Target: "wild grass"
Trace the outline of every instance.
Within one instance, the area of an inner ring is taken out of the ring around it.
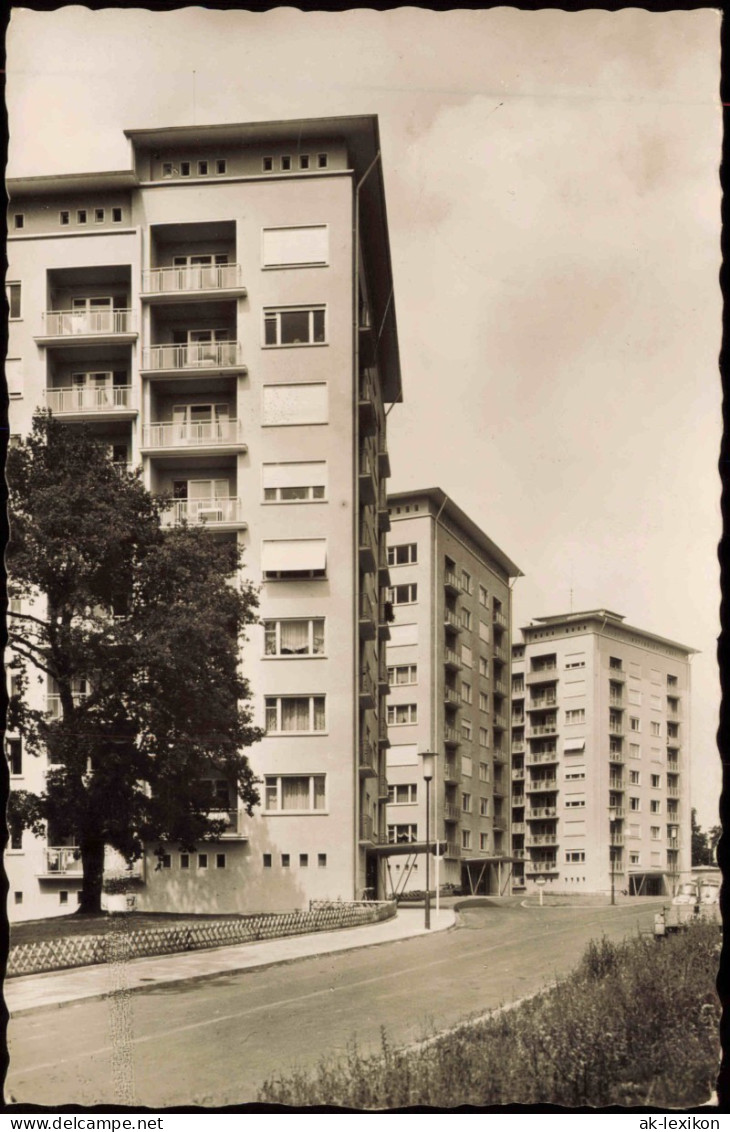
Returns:
[[[686,1108],[706,1103],[714,1086],[718,1066],[720,1009],[714,986],[719,958],[718,926],[699,922],[684,933],[660,940],[642,936],[616,944],[605,938],[591,942],[578,968],[571,975],[527,1002],[408,1049],[394,1049],[383,1030],[380,1053],[365,1055],[353,1045],[344,1059],[322,1061],[313,1073],[299,1072],[266,1080],[259,1093],[259,1101],[299,1107],[325,1104],[367,1110],[422,1106],[445,1108],[463,1105],[544,1104],[604,1107],[611,1105]]]

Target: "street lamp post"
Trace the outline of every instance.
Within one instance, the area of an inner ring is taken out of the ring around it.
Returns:
[[[430,785],[434,774],[435,756],[432,752],[420,752],[422,760],[423,775],[426,785],[426,876],[425,917],[424,925],[426,930],[430,930],[430,841]]]

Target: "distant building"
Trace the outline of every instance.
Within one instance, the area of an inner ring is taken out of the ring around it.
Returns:
[[[391,889],[403,891],[425,888],[425,864],[422,850],[426,835],[426,800],[420,752],[437,752],[436,778],[432,784],[431,839],[445,843],[445,854],[439,861],[439,882],[490,893],[510,891],[509,722],[511,582],[521,573],[508,556],[439,488],[431,488],[388,496],[391,527],[387,542],[393,616],[387,649],[388,715],[386,858]]]
[[[513,889],[573,893],[608,893],[614,888],[642,895],[670,893],[690,867],[690,658],[696,650],[625,624],[622,616],[603,609],[536,619],[522,630],[523,643],[512,646],[512,853],[516,859]]]
[[[229,822],[224,837],[189,854],[170,844],[141,863],[140,908],[183,911],[277,910],[305,906],[310,898],[351,898],[384,891],[386,873],[376,850],[384,826],[386,725],[384,716],[385,614],[388,451],[384,405],[403,399],[377,117],[361,116],[127,131],[132,165],[123,171],[19,178],[9,182],[9,345],[7,365],[12,433],[26,434],[35,408],[44,405],[71,428],[87,423],[120,465],[142,465],[146,486],[175,500],[163,521],[196,523],[242,546],[246,574],[261,586],[260,625],[250,631],[243,662],[254,694],[255,719],[268,733],[248,754],[261,783],[262,806],[249,820],[227,781],[211,782],[216,812]],[[14,830],[6,861],[11,919],[28,919],[75,910],[82,870],[68,831],[49,828],[44,841]],[[27,757],[19,736],[8,737],[11,788],[40,790],[44,761]],[[37,693],[51,714],[61,709],[52,682]]]

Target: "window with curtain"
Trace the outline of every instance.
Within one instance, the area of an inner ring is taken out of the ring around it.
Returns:
[[[282,696],[280,697],[265,697],[265,724],[267,732],[319,732],[325,730],[325,696]]]
[[[299,812],[324,811],[326,807],[325,796],[325,775],[283,775],[279,776],[265,776],[265,810],[275,812]]]

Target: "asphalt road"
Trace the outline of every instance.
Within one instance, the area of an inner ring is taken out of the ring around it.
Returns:
[[[523,907],[517,903],[466,908],[459,927],[446,932],[190,983],[173,984],[106,1000],[74,1003],[19,1017],[9,1023],[10,1064],[5,1099],[46,1105],[118,1103],[155,1108],[183,1105],[219,1106],[254,1101],[263,1079],[296,1068],[314,1067],[322,1055],[344,1053],[354,1040],[362,1052],[378,1048],[383,1025],[392,1045],[410,1043],[472,1016],[530,994],[576,966],[589,939],[604,935],[617,940],[650,926],[661,900],[609,907]]]

